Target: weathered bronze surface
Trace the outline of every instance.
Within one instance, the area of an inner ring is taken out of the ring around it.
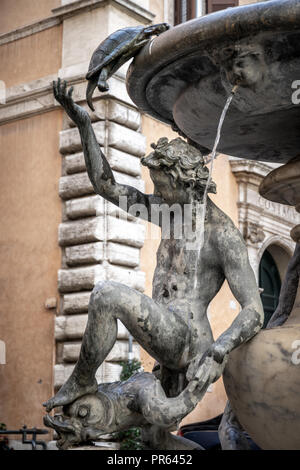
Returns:
[[[121,206],[121,201],[126,199],[125,210],[162,227],[162,238],[157,254],[157,264],[153,281],[153,294],[151,298],[123,284],[111,281],[98,282],[90,297],[87,326],[83,339],[79,359],[70,377],[54,397],[44,404],[48,412],[56,407],[70,404],[81,398],[85,401],[98,390],[95,373],[114,345],[117,338],[117,320],[121,321],[144,349],[160,363],[159,381],[148,397],[155,404],[157,392],[165,404],[145,408],[147,416],[147,440],[157,447],[163,444],[165,433],[176,419],[180,419],[194,407],[210,385],[221,376],[231,351],[252,337],[260,330],[263,320],[263,310],[254,274],[249,262],[247,250],[241,235],[229,217],[225,214],[208,198],[203,230],[203,243],[201,247],[197,222],[208,177],[208,171],[200,151],[179,138],[170,141],[162,137],[153,148],[153,152],[141,161],[149,167],[154,186],[154,194],[144,194],[133,187],[117,183],[109,164],[98,143],[88,113],[72,100],[72,88],[67,91],[66,83],[59,80],[54,85],[54,96],[77,126],[81,137],[87,170],[95,192],[117,206]],[[226,279],[242,309],[230,327],[218,338],[214,340],[207,314],[208,307]],[[157,217],[158,212],[175,210],[174,204],[182,215],[170,217],[170,232],[164,233],[163,217]],[[178,448],[173,441],[168,440],[169,449]],[[208,190],[215,193],[215,186],[212,182]],[[187,209],[191,207],[190,218],[185,218]],[[68,426],[63,428],[72,434]],[[61,432],[60,423],[55,423]],[[178,236],[177,229],[183,229]]]
[[[141,48],[147,44],[153,35],[158,35],[170,28],[165,22],[160,24],[152,25],[147,27],[141,26],[123,28],[113,33],[100,44],[94,52],[91,59],[88,72],[86,76],[88,83],[86,95],[89,108],[94,111],[92,100],[93,93],[97,86],[100,92],[104,92],[109,90],[109,86],[107,82],[108,78],[112,76],[123,64],[136,55]]]
[[[300,144],[300,105],[292,104],[293,82],[300,79],[300,2],[296,0],[274,0],[225,10],[184,23],[166,32],[144,47],[131,66],[128,75],[128,93],[140,109],[164,122],[175,125],[188,137],[210,151],[213,146],[218,122],[228,94],[234,85],[240,85],[225,121],[218,151],[234,156],[262,161],[285,162],[299,154]]]
[[[142,436],[144,444],[147,448],[164,450],[173,449],[195,449],[203,449],[193,442],[174,435],[170,431],[174,430],[182,418],[192,410],[205,393],[205,389],[189,386],[175,398],[168,398],[165,393],[159,381],[153,374],[143,372],[135,374],[125,382],[117,382],[99,385],[95,393],[86,395],[63,407],[63,414],[58,414],[53,417],[47,414],[44,418],[45,425],[56,430],[59,436],[57,444],[60,449],[66,449],[70,446],[84,442],[96,441],[104,434],[108,434],[118,431],[127,429],[133,426],[142,428]],[[153,426],[160,432],[153,432]]]

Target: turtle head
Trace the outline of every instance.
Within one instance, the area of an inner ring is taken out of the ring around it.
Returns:
[[[145,36],[146,37],[154,35],[159,35],[164,32],[170,29],[170,25],[166,23],[161,23],[159,24],[151,25],[151,26],[144,28],[143,32]]]

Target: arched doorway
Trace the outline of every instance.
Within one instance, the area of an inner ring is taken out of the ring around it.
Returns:
[[[264,310],[265,317],[263,327],[264,329],[276,309],[278,304],[281,286],[281,281],[279,272],[275,261],[272,255],[269,250],[265,250],[260,262],[259,271],[259,287],[263,290],[261,294],[261,298]]]

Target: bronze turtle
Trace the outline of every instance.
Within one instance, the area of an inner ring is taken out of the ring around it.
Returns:
[[[86,78],[89,82],[87,87],[86,96],[87,102],[90,108],[94,111],[92,102],[92,98],[95,88],[98,86],[99,91],[104,92],[109,90],[107,79],[111,76],[127,61],[131,58],[148,42],[152,35],[158,35],[171,28],[166,22],[146,27],[142,26],[129,27],[118,30],[106,38],[97,48],[94,52],[91,59],[88,72]]]

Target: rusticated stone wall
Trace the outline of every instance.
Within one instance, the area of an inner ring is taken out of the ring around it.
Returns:
[[[144,223],[132,217],[126,218],[122,217],[121,210],[101,197],[95,194],[87,174],[78,131],[65,115],[63,129],[60,134],[60,150],[62,157],[62,174],[59,185],[59,192],[63,206],[62,222],[59,227],[59,241],[62,251],[62,266],[58,273],[58,286],[61,296],[61,303],[56,322],[56,344],[55,387],[61,386],[70,374],[78,357],[82,338],[87,319],[88,303],[91,291],[98,281],[113,279],[143,292],[145,283],[145,275],[140,269],[140,249],[144,244],[145,228]],[[93,126],[97,139],[111,166],[117,181],[144,190],[144,184],[141,178],[140,158],[145,152],[145,138],[140,132],[140,113],[131,106],[112,97],[95,101],[95,111],[92,115]],[[128,359],[128,332],[119,321],[118,340],[105,362],[98,370],[97,377],[100,382],[107,382],[119,379],[121,369],[120,362]],[[75,88],[75,96],[79,102],[84,99],[84,87],[79,83]],[[134,357],[139,358],[139,345],[133,342]]]

